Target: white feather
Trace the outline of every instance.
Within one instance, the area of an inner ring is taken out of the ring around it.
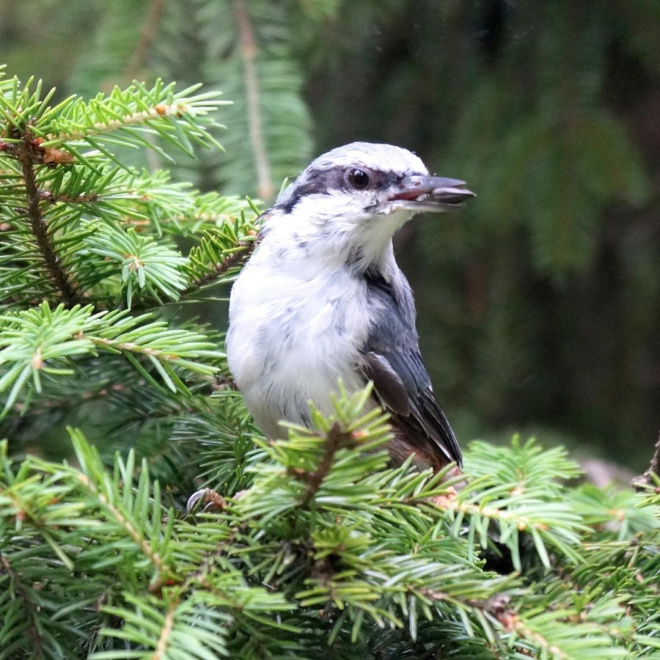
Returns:
[[[274,261],[264,253],[272,252],[265,243],[243,271],[232,291],[230,305],[230,328],[227,338],[227,351],[230,369],[256,422],[269,437],[277,437],[282,434],[277,422],[283,418],[296,423],[306,423],[309,401],[313,401],[326,415],[331,412],[331,393],[336,391],[338,378],[342,379],[349,390],[355,390],[363,384],[356,370],[359,348],[367,338],[370,323],[366,314],[366,287],[348,271],[337,275],[336,271],[328,271],[322,264],[283,257]]]
[[[283,435],[278,423],[282,419],[301,424],[308,424],[308,402],[313,401],[325,415],[332,412],[331,395],[337,388],[337,379],[341,378],[349,392],[362,387],[365,381],[357,369],[360,349],[366,342],[371,326],[367,284],[359,272],[374,263],[382,273],[396,269],[391,242],[392,235],[415,213],[388,203],[387,190],[368,191],[330,190],[295,198],[297,186],[304,185],[306,174],[316,168],[365,167],[402,174],[428,173],[421,160],[409,151],[392,146],[355,143],[328,153],[314,161],[297,182],[282,192],[275,208],[268,213],[261,243],[232,288],[230,303],[230,327],[227,338],[227,352],[230,369],[252,415],[268,437],[275,438]],[[297,203],[287,212],[282,209],[294,198]]]

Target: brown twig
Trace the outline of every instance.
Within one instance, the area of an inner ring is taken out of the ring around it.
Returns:
[[[224,259],[216,264],[213,270],[207,274],[193,281],[181,295],[184,296],[203,287],[212,283],[232,268],[237,266],[252,253],[256,245],[256,241],[245,241],[238,244],[237,249],[230,254]]]
[[[312,500],[314,498],[331,469],[335,454],[338,450],[349,447],[354,446],[354,439],[351,433],[343,430],[339,424],[335,423],[330,429],[327,434],[325,444],[325,451],[316,471],[312,472],[296,469],[290,469],[289,474],[308,484],[301,503],[303,508],[307,508]]]
[[[40,199],[46,202],[53,204],[57,203],[76,204],[80,203],[89,204],[94,203],[99,201],[99,196],[97,193],[81,194],[75,197],[63,194],[54,195],[49,191],[40,191]]]
[[[252,23],[245,4],[244,0],[233,0],[232,6],[238,29],[244,72],[244,81],[246,90],[247,114],[251,145],[257,173],[257,191],[259,198],[266,202],[270,202],[274,196],[275,190],[271,179],[270,166],[264,139],[261,119],[259,95],[259,82],[255,64],[257,49]]]
[[[646,490],[647,487],[652,485],[655,483],[652,475],[660,476],[660,436],[655,445],[655,449],[648,468],[644,474],[633,479],[632,484],[635,489],[641,491]]]
[[[171,602],[167,611],[156,648],[154,654],[150,657],[154,660],[161,660],[167,657],[167,651],[174,626],[174,616],[179,603],[176,601]]]
[[[130,82],[139,75],[139,70],[156,36],[159,22],[163,12],[164,4],[164,0],[152,0],[147,12],[145,20],[139,38],[138,42],[132,54],[126,69],[126,76]]]
[[[29,130],[25,135],[24,142],[15,149],[14,154],[20,164],[26,188],[27,212],[32,232],[36,240],[38,248],[44,260],[47,270],[60,292],[63,301],[68,308],[79,302],[79,296],[58,258],[48,232],[48,228],[40,209],[41,194],[37,187],[34,162],[39,160],[41,156],[37,151],[38,147],[31,138]]]

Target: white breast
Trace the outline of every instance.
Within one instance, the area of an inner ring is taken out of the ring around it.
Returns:
[[[274,438],[283,434],[277,422],[282,419],[301,424],[308,424],[308,401],[313,401],[325,415],[332,411],[330,394],[337,390],[337,379],[341,377],[350,392],[364,384],[355,367],[360,348],[366,340],[369,328],[366,312],[366,286],[346,269],[326,269],[312,260],[286,264],[270,255],[256,253],[243,271],[232,289],[230,304],[230,327],[227,337],[227,352],[230,369],[255,420],[268,437]],[[262,245],[258,252],[270,252],[269,248]]]

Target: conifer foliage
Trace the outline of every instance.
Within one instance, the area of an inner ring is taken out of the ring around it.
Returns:
[[[651,474],[639,492],[603,490],[578,482],[580,471],[563,449],[542,450],[533,440],[498,448],[479,441],[466,451],[467,485],[457,491],[447,474],[420,473],[410,464],[390,469],[384,447],[390,436],[386,415],[363,411],[370,391],[339,397],[329,418],[312,411],[314,430],[290,427],[288,440],[271,445],[258,434],[231,382],[224,359],[221,335],[182,314],[183,303],[208,297],[209,287],[230,281],[254,246],[256,208],[237,199],[205,194],[169,180],[167,173],[136,170],[126,165],[128,148],[156,150],[164,160],[192,151],[193,144],[218,148],[210,132],[223,108],[217,95],[156,83],[152,88],[137,83],[87,101],[73,97],[54,104],[38,83],[0,80],[0,388],[4,441],[0,448],[0,658],[127,658],[307,658],[642,658],[660,654],[659,550],[660,484]],[[42,459],[59,425],[68,422],[72,453],[66,461]],[[201,486],[209,486],[191,515],[185,512],[186,497]]]

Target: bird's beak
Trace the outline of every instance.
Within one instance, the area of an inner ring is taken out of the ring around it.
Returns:
[[[465,187],[465,181],[425,175],[410,175],[405,178],[392,193],[389,200],[395,208],[422,211],[444,211],[458,208],[465,200],[477,196]]]

